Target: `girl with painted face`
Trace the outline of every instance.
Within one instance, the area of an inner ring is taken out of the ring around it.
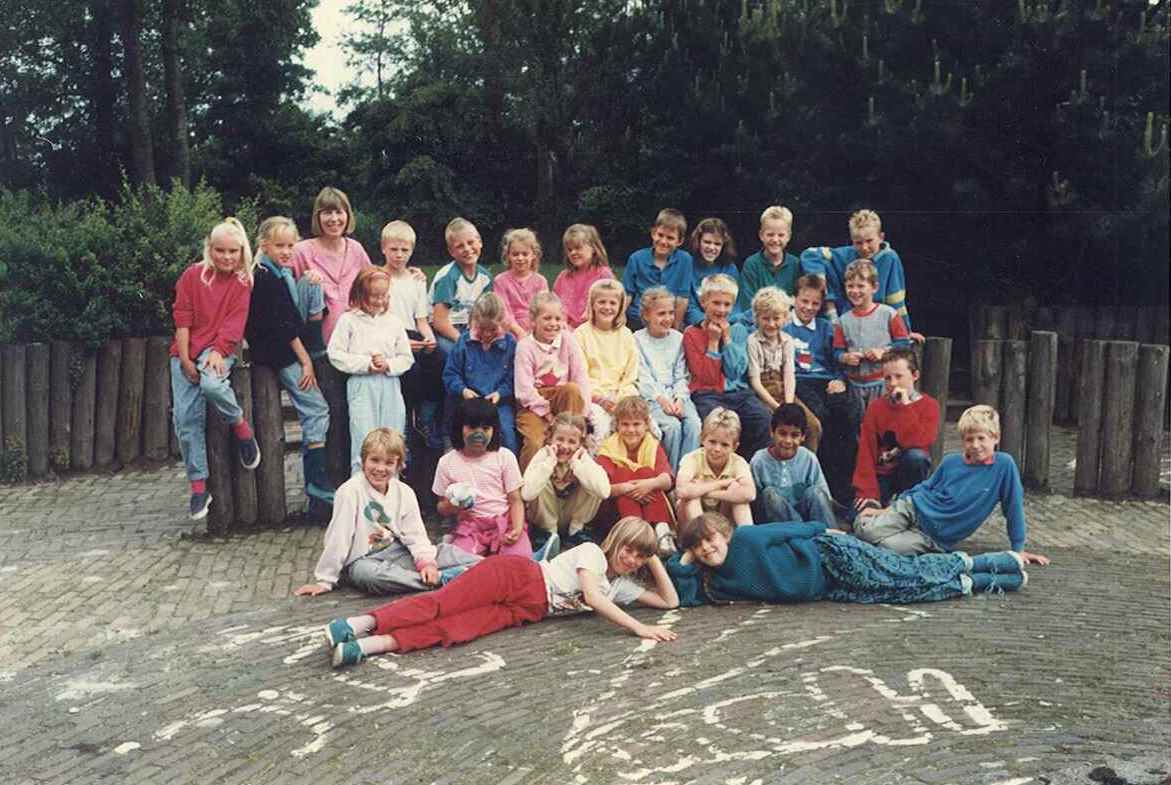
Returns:
[[[548,561],[537,561],[509,554],[485,559],[440,590],[387,604],[365,615],[335,619],[324,630],[334,667],[355,664],[375,653],[402,652],[469,641],[502,629],[553,616],[593,611],[609,621],[647,640],[672,641],[677,635],[665,627],[642,624],[618,606],[633,604],[662,609],[677,608],[678,598],[663,565],[654,554],[655,534],[646,521],[630,516],[617,522],[600,546],[586,542]]]
[[[525,529],[524,508],[521,493],[523,480],[516,457],[509,449],[501,447],[501,424],[497,407],[486,398],[478,397],[460,401],[452,418],[450,437],[454,449],[441,457],[436,468],[432,490],[438,499],[437,509],[441,515],[457,518],[457,525],[453,533],[452,544],[468,552],[481,555],[508,554],[530,557],[532,553],[531,543]]]

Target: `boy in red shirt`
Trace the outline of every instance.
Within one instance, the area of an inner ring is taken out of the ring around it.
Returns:
[[[916,356],[910,348],[894,348],[886,351],[882,358],[882,370],[885,387],[883,395],[870,403],[863,420],[853,481],[855,492],[855,510],[859,511],[867,507],[885,507],[893,496],[914,486],[928,477],[931,470],[930,448],[938,436],[940,411],[938,402],[933,398],[916,390],[915,385],[919,378],[919,368]]]

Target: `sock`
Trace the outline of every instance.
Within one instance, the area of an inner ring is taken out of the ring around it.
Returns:
[[[231,427],[237,439],[242,440],[246,440],[253,437],[253,432],[246,420],[242,419]]]
[[[376,619],[371,615],[360,615],[362,616],[347,618],[346,620],[354,631],[357,636],[365,636],[369,635],[376,625]]]
[[[363,653],[368,656],[385,653],[393,650],[397,647],[397,643],[392,635],[376,635],[360,638],[357,642]]]
[[[194,494],[206,492],[206,479],[198,479],[190,481],[191,492]]]

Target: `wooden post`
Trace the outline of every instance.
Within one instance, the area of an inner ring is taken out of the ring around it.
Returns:
[[[330,476],[335,485],[339,485],[350,477],[350,447],[348,405],[346,390],[347,376],[339,372],[331,365],[325,356],[314,359],[315,372],[319,386],[329,407],[330,421],[326,444],[327,464]]]
[[[1078,433],[1075,474],[1075,495],[1091,495],[1097,493],[1099,480],[1102,414],[1102,401],[1104,393],[1106,342],[1086,339],[1083,344],[1081,373],[1079,379],[1079,396]]]
[[[1059,352],[1061,341],[1068,341],[1066,348],[1069,354],[1062,354],[1059,358],[1059,380],[1057,414],[1064,422],[1076,423],[1079,411],[1078,396],[1080,387],[1078,380],[1081,367],[1081,346],[1078,340],[1077,309],[1073,306],[1063,306],[1057,310],[1057,331],[1059,335]],[[1066,392],[1062,393],[1062,386],[1066,387]],[[1067,395],[1067,400],[1061,399],[1063,395]]]
[[[50,369],[49,392],[50,420],[49,454],[50,464],[54,471],[61,471],[69,468],[70,459],[73,389],[70,370],[73,362],[73,346],[67,341],[52,341],[50,348]]]
[[[257,518],[257,492],[255,471],[243,468],[238,459],[231,462],[233,478],[235,523],[233,531],[244,531],[254,528]],[[253,423],[253,412],[251,370],[248,366],[237,364],[231,374],[231,385],[246,422]],[[262,461],[274,459],[283,466],[283,454],[272,456],[261,453]],[[235,448],[235,438],[232,447]]]
[[[1138,343],[1113,341],[1107,343],[1103,409],[1101,473],[1099,487],[1100,494],[1109,497],[1122,497],[1129,492],[1133,477],[1132,471],[1135,391],[1137,375]]]
[[[974,403],[991,405],[999,410],[1000,397],[1003,342],[999,340],[977,340],[973,357],[972,380],[972,395]]]
[[[980,338],[991,340],[1004,340],[1008,334],[1008,309],[1004,306],[987,306],[985,310],[984,333]]]
[[[1025,419],[1027,402],[1026,384],[1028,364],[1028,345],[1025,341],[1015,340],[1005,340],[1003,344],[1003,366],[1002,371],[1003,389],[999,411],[1001,426],[1000,450],[1011,455],[1019,468],[1023,467],[1026,452],[1025,435]]]
[[[28,458],[29,476],[33,478],[43,477],[49,472],[49,448],[50,436],[49,431],[50,413],[49,406],[50,346],[44,343],[34,343],[27,346],[27,408]]]
[[[167,459],[169,454],[169,435],[172,430],[170,412],[170,368],[169,345],[171,338],[164,336],[154,336],[147,339],[146,346],[142,428],[144,457],[152,461],[162,461]]]
[[[1054,407],[1054,422],[1064,424],[1076,421],[1076,412],[1072,409],[1073,390],[1076,386],[1076,376],[1074,362],[1074,353],[1075,341],[1074,337],[1058,336],[1057,362]]]
[[[924,349],[923,371],[921,377],[921,390],[936,399],[940,407],[939,430],[931,448],[932,466],[938,465],[943,453],[943,433],[946,426],[946,416],[949,393],[952,339],[932,336],[926,339]]]
[[[1166,390],[1170,347],[1163,345],[1142,345],[1139,349],[1136,396],[1133,493],[1141,497],[1153,497],[1162,495],[1159,485],[1163,436],[1163,421],[1166,404]]]
[[[287,516],[284,468],[284,434],[280,387],[275,371],[271,367],[256,365],[251,368],[253,426],[263,459],[255,472],[259,525],[270,526],[280,524]]]
[[[111,468],[115,458],[117,411],[121,371],[122,347],[121,341],[114,339],[105,344],[99,349],[97,371],[97,393],[95,419],[94,465],[99,469]]]
[[[118,400],[116,438],[116,449],[119,462],[127,466],[139,458],[142,448],[142,430],[146,351],[146,338],[125,338],[122,343],[122,359]]]
[[[1006,308],[1006,332],[1005,337],[1012,340],[1023,340],[1027,339],[1029,330],[1028,317],[1026,306],[1022,303],[1014,303]]]
[[[0,348],[0,362],[3,366],[2,389],[2,417],[4,425],[3,442],[0,447],[5,452],[13,455],[15,475],[8,478],[14,480],[23,480],[27,474],[28,437],[26,404],[27,398],[27,374],[26,361],[27,353],[25,345],[17,344],[9,344]]]
[[[1037,331],[1031,334],[1029,349],[1028,374],[1028,397],[1026,427],[1026,449],[1023,482],[1031,488],[1047,491],[1049,487],[1050,449],[1050,433],[1053,422],[1057,383],[1058,337],[1055,332]]]
[[[70,435],[70,466],[76,470],[89,470],[94,464],[96,389],[96,377],[97,359],[96,354],[86,351],[81,358],[81,372],[77,383],[72,392],[72,415]]]
[[[231,532],[235,518],[235,508],[233,495],[232,462],[238,462],[239,458],[229,424],[213,405],[207,405],[206,450],[209,474],[207,487],[213,498],[207,519],[208,533],[214,536],[223,536]]]

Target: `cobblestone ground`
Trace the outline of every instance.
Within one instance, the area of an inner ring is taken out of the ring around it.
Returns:
[[[194,535],[183,515],[182,472],[177,466],[0,490],[0,734],[0,782],[9,783],[490,783],[494,785],[616,783],[775,783],[1166,783],[1170,781],[1168,500],[1113,502],[1069,498],[1072,436],[1060,431],[1053,471],[1054,496],[1029,495],[1030,547],[1054,558],[1021,593],[905,607],[814,604],[791,607],[744,605],[636,615],[678,630],[679,641],[651,646],[591,617],[551,621],[447,650],[378,658],[340,674],[330,669],[318,636],[322,621],[369,606],[369,600],[345,591],[313,600],[288,596],[311,574],[322,530],[291,527],[217,541]],[[972,551],[1004,547],[1003,522],[994,519],[968,545]],[[291,499],[300,494],[290,460]]]

